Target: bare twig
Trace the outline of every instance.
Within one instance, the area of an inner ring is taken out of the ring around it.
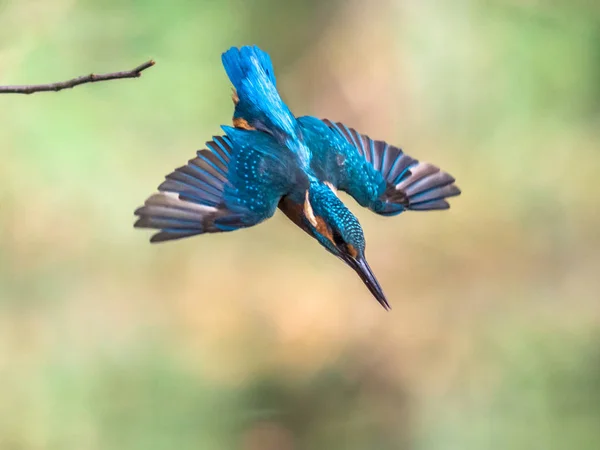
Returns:
[[[117,79],[136,78],[141,76],[141,72],[154,65],[155,61],[151,60],[142,64],[131,70],[97,75],[93,74],[82,76],[66,81],[54,83],[34,85],[12,86],[0,86],[0,94],[10,93],[25,94],[31,94],[36,92],[53,91],[59,91],[65,89],[74,87],[82,84]]]

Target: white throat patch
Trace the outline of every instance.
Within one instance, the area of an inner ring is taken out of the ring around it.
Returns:
[[[304,214],[311,224],[316,228],[318,224],[311,204],[309,198],[309,191],[307,190],[305,194],[304,210]]]

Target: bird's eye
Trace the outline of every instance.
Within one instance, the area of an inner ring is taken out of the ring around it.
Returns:
[[[333,241],[334,243],[338,248],[343,246],[346,244],[340,233],[338,231],[334,230],[332,233]]]

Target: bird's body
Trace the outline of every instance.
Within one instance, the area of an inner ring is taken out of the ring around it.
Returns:
[[[361,205],[380,215],[393,216],[407,210],[448,209],[446,198],[460,193],[452,177],[430,164],[420,163],[397,148],[382,141],[375,141],[342,124],[307,116],[296,118],[281,99],[277,90],[273,68],[269,56],[256,47],[231,48],[223,54],[223,65],[234,87],[234,128],[224,126],[225,136],[215,137],[197,157],[168,175],[155,194],[135,214],[140,216],[135,227],[160,229],[150,241],[159,242],[210,232],[231,231],[255,225],[272,216],[278,207],[289,219],[314,238],[327,250],[344,261],[356,271],[376,298],[384,307],[390,308],[383,292],[365,259],[365,240],[360,223],[337,196],[337,189],[347,192]]]

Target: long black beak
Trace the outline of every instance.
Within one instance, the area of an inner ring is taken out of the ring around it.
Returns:
[[[386,310],[390,310],[392,308],[387,301],[384,293],[376,278],[364,257],[359,256],[358,258],[355,258],[348,256],[343,258],[346,263],[355,270],[370,291],[376,299]]]

